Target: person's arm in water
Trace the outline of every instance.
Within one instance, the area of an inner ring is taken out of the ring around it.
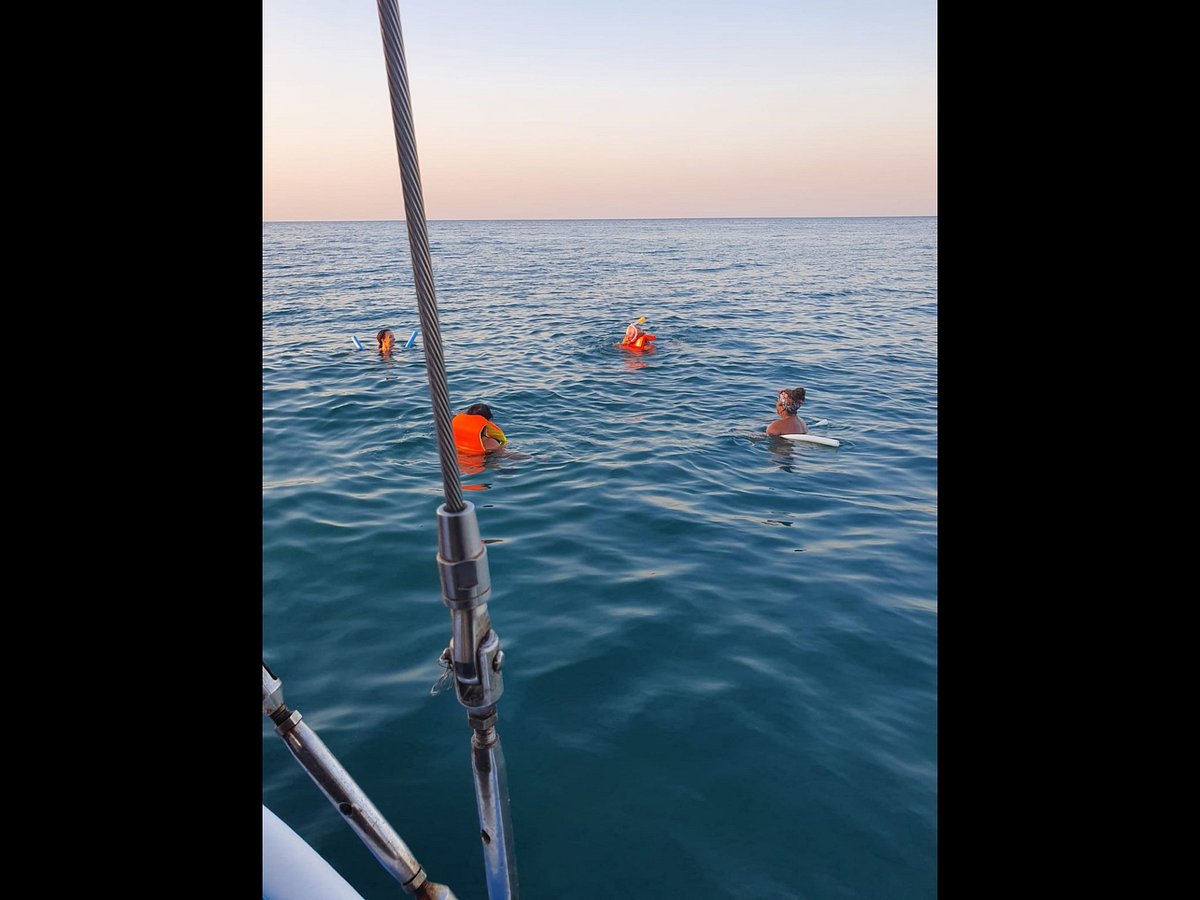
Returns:
[[[507,443],[507,438],[502,429],[490,421],[490,408],[485,407],[489,413],[486,417],[489,421],[482,429],[480,435],[480,439],[485,452],[491,452],[502,448]]]

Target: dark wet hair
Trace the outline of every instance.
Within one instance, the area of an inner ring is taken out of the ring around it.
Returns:
[[[805,390],[802,386],[797,388],[780,390],[780,395],[785,395],[790,398],[791,403],[784,405],[787,410],[790,414],[794,414],[805,399]]]
[[[467,408],[466,415],[480,415],[487,419],[491,420],[493,416],[491,409],[486,403],[477,403]]]
[[[376,336],[377,342],[382,345],[385,335],[391,333],[391,329],[386,328],[379,331]]]

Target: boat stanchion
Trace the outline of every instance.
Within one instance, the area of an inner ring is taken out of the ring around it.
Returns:
[[[492,628],[487,606],[491,591],[486,548],[480,537],[474,504],[467,502],[464,510],[450,511],[444,504],[437,510],[439,545],[438,561],[443,601],[450,611],[452,638],[447,652],[458,699],[466,709],[472,731],[472,764],[489,896],[493,900],[516,900],[519,894],[505,761],[496,728],[496,704],[503,692],[502,670],[504,657],[497,632]]]
[[[312,729],[302,721],[300,713],[287,707],[283,698],[282,683],[263,661],[263,713],[276,724],[275,730],[292,754],[375,857],[409,893],[422,900],[457,900],[449,887],[430,881],[407,846]]]

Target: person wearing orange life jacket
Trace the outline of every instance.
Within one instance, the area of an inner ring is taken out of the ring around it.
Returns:
[[[656,340],[656,336],[645,331],[636,323],[632,323],[627,327],[620,346],[626,348],[639,351],[649,349],[650,342]]]
[[[492,412],[486,403],[476,403],[469,407],[466,411],[455,416],[452,421],[455,444],[458,450],[467,453],[485,453],[500,449],[508,440],[503,431],[491,420]]]

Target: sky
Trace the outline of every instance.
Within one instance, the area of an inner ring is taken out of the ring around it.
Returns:
[[[398,0],[426,216],[429,220],[742,217],[925,216],[937,215],[937,0],[589,0]],[[263,221],[399,220],[405,215],[377,4],[366,0],[263,0]]]

